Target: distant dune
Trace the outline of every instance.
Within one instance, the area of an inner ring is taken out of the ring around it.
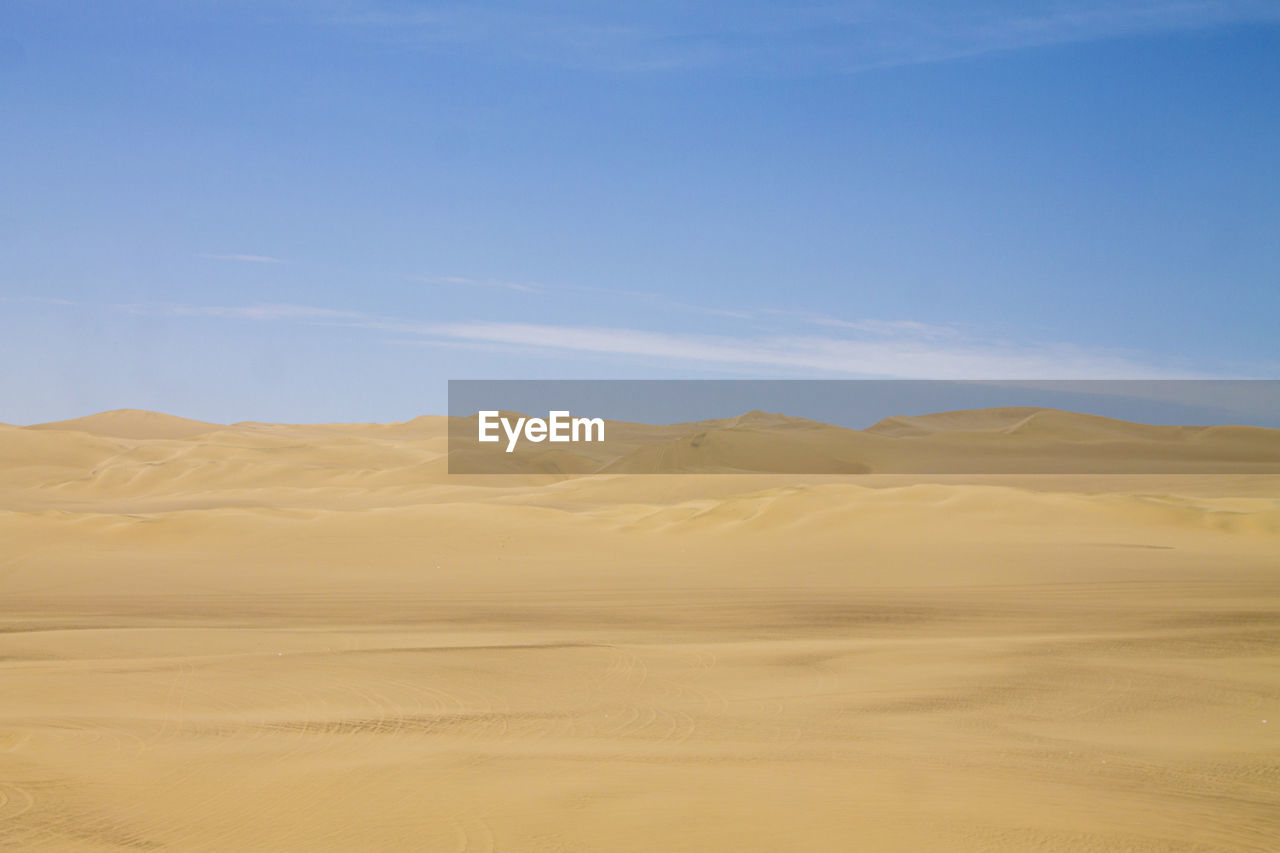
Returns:
[[[1051,409],[1002,408],[947,412],[913,417],[889,417],[863,431],[757,411],[731,418],[670,425],[608,423],[605,443],[558,446],[524,443],[508,454],[502,444],[478,444],[474,418],[452,418],[450,470],[456,473],[548,474],[553,473],[818,473],[1023,474],[1062,473],[1280,473],[1280,430],[1240,427],[1155,426]]]
[[[1134,430],[1162,429],[1104,417],[1059,410],[1031,407],[1001,407],[993,408],[947,411],[917,416],[895,416],[887,418],[868,428],[866,432],[899,436],[908,435],[916,436],[942,432],[986,432],[1015,433],[1031,427],[1048,433],[1060,435],[1102,436],[1119,433],[1132,434]]]
[[[118,409],[74,419],[30,425],[27,429],[80,431],[99,436],[140,439],[165,439],[188,438],[222,428],[222,425],[193,420],[151,411],[132,409]]]
[[[504,476],[451,476],[449,431],[475,424],[427,416],[396,424],[212,424],[128,410],[0,433],[0,850],[44,851],[171,850],[656,851],[956,853],[1270,851],[1280,835],[1280,573],[1280,474],[1080,474],[1063,453],[1140,462],[1144,471],[1193,460],[1256,464],[1276,451],[1276,431],[1241,427],[1154,427],[1048,410],[997,409],[888,419],[862,432],[763,412],[685,425],[609,424],[617,446],[521,450]],[[911,466],[961,462],[1003,446],[1006,473],[912,474]],[[827,473],[741,473],[760,465]]]

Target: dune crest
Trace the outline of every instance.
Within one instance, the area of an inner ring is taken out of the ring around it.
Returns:
[[[194,437],[223,427],[223,425],[200,421],[152,411],[133,409],[117,409],[73,419],[29,425],[26,429],[76,431],[103,437],[141,439],[178,439]]]

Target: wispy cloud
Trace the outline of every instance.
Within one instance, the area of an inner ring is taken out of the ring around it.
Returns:
[[[529,293],[537,293],[545,291],[543,287],[532,283],[490,278],[480,278],[450,275],[446,276],[409,275],[406,279],[432,285],[490,288],[497,288]]]
[[[586,2],[544,8],[443,2],[410,6],[403,3],[371,0],[328,19],[331,24],[356,29],[394,43],[421,49],[477,55],[505,62],[536,62],[623,72],[648,72],[711,64],[721,53],[715,39],[686,31],[684,26],[666,18],[660,4],[640,15]]]
[[[683,314],[694,314],[741,320],[750,320],[762,312],[738,308],[727,308],[695,304],[650,291],[599,287],[595,286],[566,286],[558,289],[579,294],[591,294],[609,297],[622,297],[653,307],[671,310]]]
[[[847,336],[811,334],[717,335],[669,333],[630,328],[495,322],[432,323],[346,310],[285,304],[261,304],[246,306],[199,306],[155,303],[126,306],[134,312],[261,321],[280,321],[361,329],[396,334],[398,343],[413,342],[423,346],[522,351],[550,356],[583,353],[668,362],[683,368],[741,372],[744,368],[787,373],[899,378],[961,379],[986,378],[1020,379],[1181,378],[1208,375],[1160,367],[1134,353],[1111,349],[1086,348],[1066,343],[1031,344],[971,337],[953,327],[910,321],[842,320],[815,314],[806,321],[850,332]]]
[[[1280,6],[1266,0],[1033,0],[1018,3],[936,4],[925,2],[900,3],[867,34],[873,37],[848,56],[843,68],[849,71],[938,62],[1030,48],[1207,29],[1245,23],[1272,23],[1280,21]],[[833,20],[838,21],[842,13],[836,9]]]
[[[1271,0],[1023,0],[1017,3],[987,0],[975,3],[947,3],[934,0],[900,0],[868,3],[863,0],[815,0],[736,3],[728,15],[722,4],[663,2],[623,5],[576,1],[546,6],[440,3],[408,4],[383,0],[368,0],[330,18],[330,22],[424,49],[456,52],[504,61],[541,62],[618,72],[647,72],[702,67],[743,67],[755,73],[849,72],[939,61],[1039,46],[1257,22],[1280,22],[1280,5]]]
[[[223,254],[205,253],[198,256],[203,259],[212,260],[234,262],[265,264],[274,264],[283,263],[283,259],[271,256],[251,254]]]
[[[1154,367],[1125,352],[1087,349],[1067,344],[1021,345],[1009,342],[961,340],[943,342],[910,334],[894,338],[858,339],[810,335],[750,337],[673,334],[621,328],[502,323],[459,323],[436,325],[429,330],[434,336],[465,341],[529,346],[549,351],[578,352],[659,358],[689,366],[744,365],[853,376],[950,379],[969,378],[1079,378],[1167,378],[1188,375]]]
[[[368,316],[360,312],[287,304],[258,304],[247,306],[203,306],[169,303],[132,303],[119,306],[132,313],[160,316],[180,316],[259,320],[286,320],[308,322],[359,321],[366,320]]]
[[[257,304],[242,306],[214,306],[156,302],[104,306],[150,316],[197,317],[335,327],[385,333],[383,340],[420,346],[521,353],[562,358],[579,353],[661,363],[687,371],[900,378],[961,379],[1104,379],[1213,378],[1213,374],[1163,366],[1138,353],[1117,349],[1083,347],[1067,343],[1030,343],[975,336],[955,327],[910,321],[845,320],[817,315],[799,316],[800,328],[824,327],[846,333],[807,333],[701,334],[662,332],[628,327],[496,322],[427,322],[354,310],[292,304]],[[85,304],[51,299],[42,301],[67,305]],[[790,313],[765,310],[756,315]]]
[[[841,329],[846,329],[867,334],[884,336],[905,335],[924,338],[955,338],[963,335],[962,329],[958,325],[932,323],[910,320],[892,320],[870,319],[847,320],[823,314],[791,309],[763,309],[756,314],[790,318],[812,325]]]
[[[71,306],[79,304],[73,300],[53,297],[41,297],[22,295],[14,296],[4,295],[0,295],[0,302],[15,303],[26,303],[65,306]]]

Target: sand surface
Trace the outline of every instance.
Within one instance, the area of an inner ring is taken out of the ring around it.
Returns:
[[[445,419],[358,425],[207,424],[150,413],[120,412],[35,428],[0,427],[0,850],[831,851],[1274,851],[1280,848],[1280,477],[1274,475],[966,476],[599,475],[575,478],[447,476]],[[938,420],[882,425],[885,433],[948,429]]]

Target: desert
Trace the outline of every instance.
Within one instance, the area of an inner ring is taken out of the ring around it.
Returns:
[[[0,12],[0,853],[1280,853],[1280,0],[708,0],[673,2],[370,0],[6,1]]]
[[[448,421],[431,415],[398,424],[212,424],[150,412],[118,411],[59,423],[0,429],[0,848],[19,850],[215,850],[642,851],[911,850],[1272,851],[1280,834],[1280,475],[1244,473],[716,474],[448,475]],[[957,424],[940,417],[884,423],[879,433],[953,430]],[[1272,430],[1215,438],[1270,448]],[[960,427],[1007,426],[1007,416],[968,414]],[[1052,414],[1031,422],[1042,438],[1063,420]]]

